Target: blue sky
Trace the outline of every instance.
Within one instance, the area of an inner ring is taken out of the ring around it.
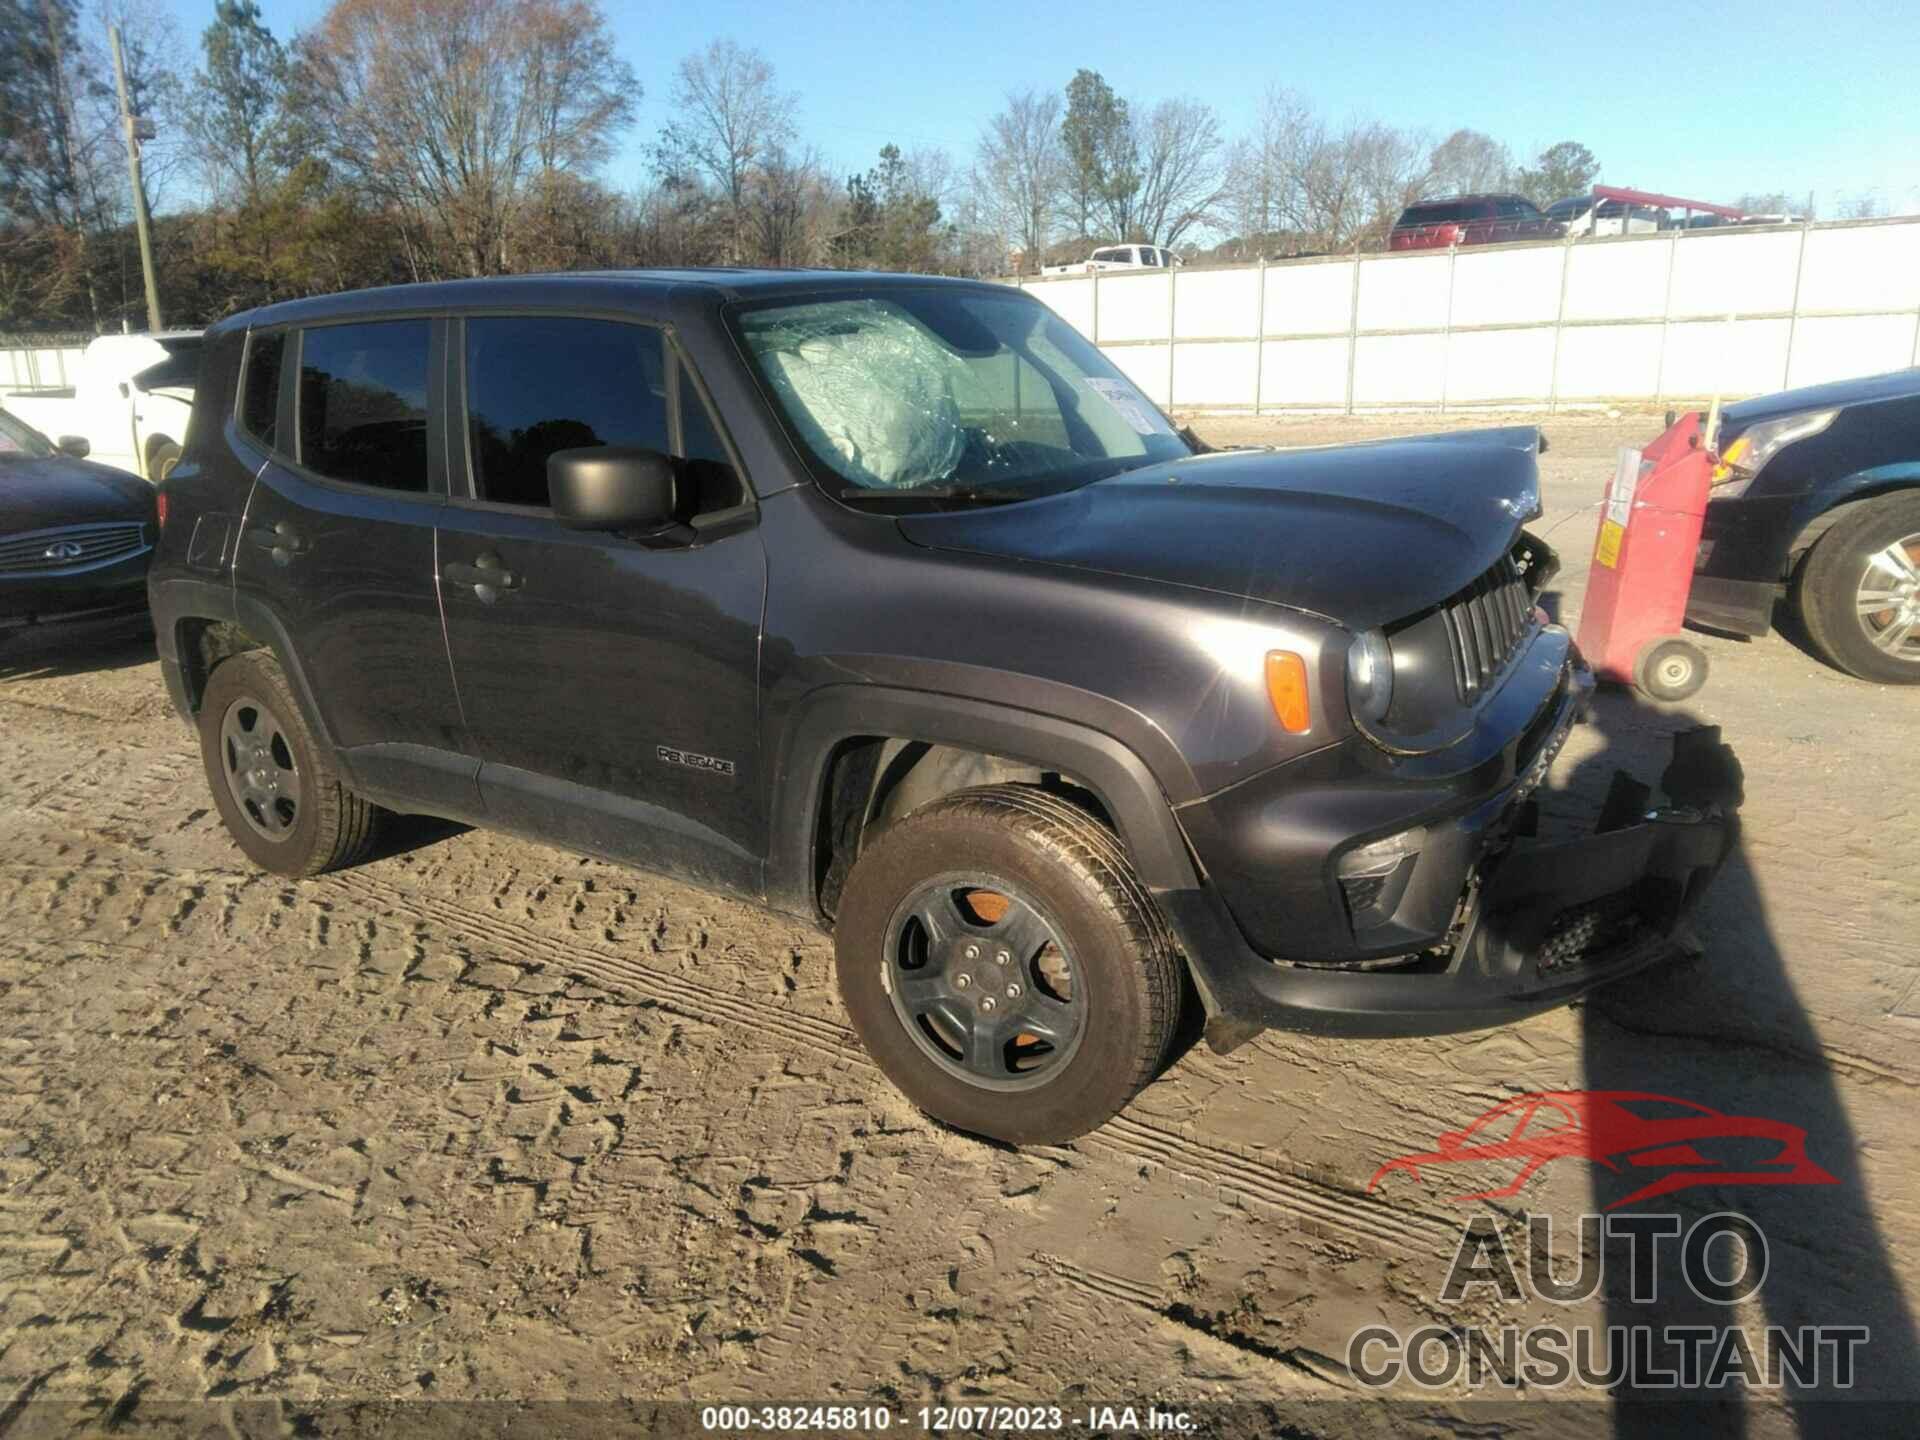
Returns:
[[[608,178],[625,185],[644,176],[643,144],[665,123],[672,68],[680,56],[723,34],[762,49],[800,100],[801,131],[839,171],[865,167],[884,142],[945,147],[963,167],[982,123],[1010,89],[1063,86],[1079,65],[1099,69],[1121,94],[1146,100],[1189,94],[1215,105],[1230,135],[1248,126],[1259,93],[1274,81],[1302,93],[1330,120],[1371,117],[1440,134],[1462,125],[1492,133],[1525,158],[1558,139],[1579,139],[1602,159],[1603,181],[1718,201],[1752,190],[1816,191],[1823,211],[1839,196],[1877,190],[1895,210],[1920,211],[1920,23],[1910,0],[1845,0],[1823,7],[1772,0],[1743,6],[1640,0],[1573,6],[1515,0],[1296,6],[1210,0],[1054,0],[1050,3],[756,3],[752,0],[701,0],[701,4],[606,4],[622,52],[644,88],[637,122]],[[267,22],[283,39],[322,15],[325,0],[261,0]],[[164,0],[194,52],[212,0]]]

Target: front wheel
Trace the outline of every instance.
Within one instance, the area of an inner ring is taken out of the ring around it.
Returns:
[[[929,804],[882,832],[863,851],[847,880],[835,930],[838,987],[857,1033],[885,1074],[921,1109],[959,1129],[1015,1143],[1058,1143],[1085,1133],[1115,1115],[1164,1065],[1177,1027],[1184,986],[1170,932],[1111,830],[1069,802],[1035,786],[1001,785],[959,792]]]
[[[1920,492],[1903,492],[1863,503],[1815,543],[1800,570],[1795,587],[1795,603],[1809,639],[1826,660],[1858,678],[1894,684],[1920,684]]]

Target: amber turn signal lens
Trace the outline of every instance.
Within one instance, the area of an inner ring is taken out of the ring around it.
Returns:
[[[1303,734],[1310,729],[1310,713],[1307,668],[1303,657],[1291,652],[1274,651],[1267,654],[1265,668],[1268,693],[1276,716],[1283,728],[1290,733]]]

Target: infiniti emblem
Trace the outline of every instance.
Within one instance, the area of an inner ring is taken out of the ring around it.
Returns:
[[[45,558],[53,560],[72,560],[80,558],[84,554],[83,546],[78,542],[69,540],[57,542],[47,547],[44,553]]]

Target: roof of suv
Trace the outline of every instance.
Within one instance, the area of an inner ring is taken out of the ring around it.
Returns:
[[[912,285],[983,286],[990,282],[892,272],[716,267],[554,272],[420,283],[364,289],[280,302],[230,316],[216,328],[224,329],[406,311],[416,313],[494,305],[519,305],[611,301],[640,292],[657,296],[680,287],[697,287],[730,299],[825,292],[846,289],[872,290],[876,285]]]

